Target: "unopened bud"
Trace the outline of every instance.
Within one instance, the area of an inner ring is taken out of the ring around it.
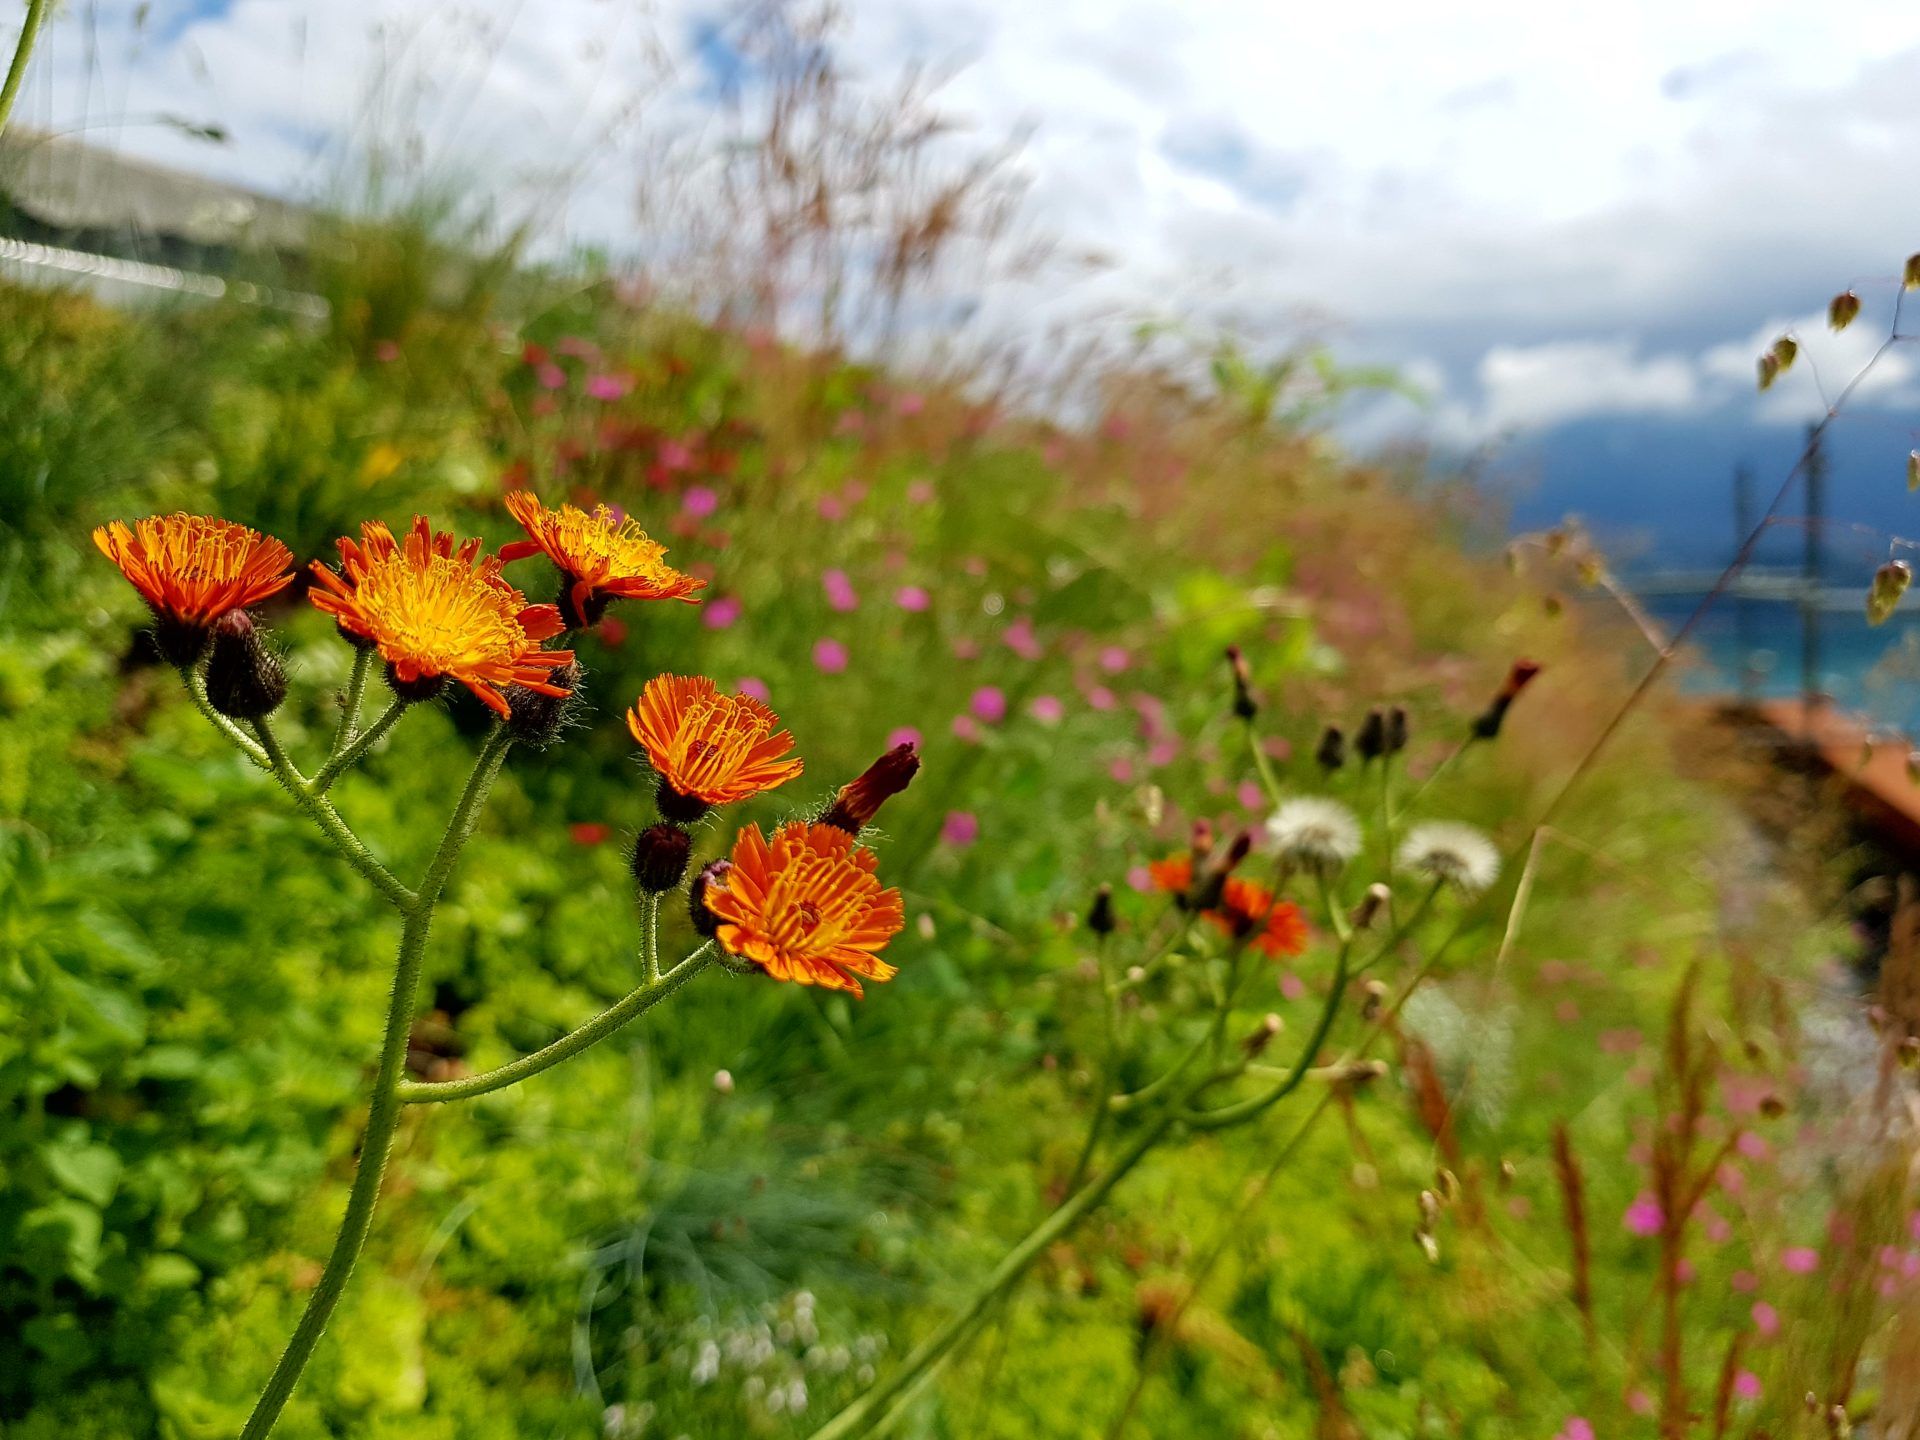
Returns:
[[[1459,1180],[1449,1168],[1441,1167],[1436,1174],[1436,1188],[1442,1200],[1449,1204],[1454,1203],[1458,1198],[1460,1191]]]
[[[1257,715],[1259,707],[1253,695],[1249,669],[1243,653],[1238,646],[1228,646],[1225,653],[1231,668],[1234,688],[1233,712],[1238,719],[1251,722]]]
[[[658,895],[674,889],[686,873],[691,851],[691,838],[685,830],[676,825],[661,823],[647,828],[637,836],[632,857],[632,873],[642,892]]]
[[[1828,319],[1831,328],[1836,331],[1844,330],[1858,317],[1861,307],[1861,300],[1855,292],[1848,290],[1834,297],[1829,306]]]
[[[1511,1160],[1503,1159],[1500,1163],[1498,1169],[1499,1181],[1502,1189],[1510,1188],[1517,1180],[1517,1168]]]
[[[1284,1027],[1284,1022],[1278,1014],[1268,1013],[1262,1021],[1242,1042],[1242,1049],[1250,1057],[1257,1057],[1281,1032]]]
[[[257,720],[271,714],[284,700],[289,686],[283,667],[246,611],[236,608],[223,614],[212,627],[212,644],[205,679],[208,700],[219,713],[238,720]]]
[[[1384,1009],[1387,996],[1389,992],[1386,984],[1374,977],[1363,984],[1360,1014],[1362,1020],[1369,1023],[1377,1019]]]
[[[517,744],[534,748],[546,748],[557,740],[564,729],[573,701],[573,694],[584,675],[578,663],[570,663],[551,672],[548,683],[569,693],[555,696],[518,683],[510,685],[505,692],[510,713],[505,728]]]
[[[1482,714],[1475,719],[1472,726],[1472,734],[1476,739],[1487,740],[1495,738],[1500,733],[1507,712],[1523,690],[1535,679],[1541,668],[1538,663],[1528,659],[1520,659],[1513,663],[1501,687]]]
[[[1350,916],[1351,922],[1356,930],[1367,930],[1376,924],[1391,902],[1391,890],[1383,883],[1377,882],[1370,886]]]
[[[1421,1229],[1430,1231],[1439,1218],[1440,1204],[1437,1196],[1430,1190],[1424,1189],[1419,1192],[1418,1203]]]
[[[1792,338],[1784,336],[1776,341],[1771,352],[1778,363],[1778,373],[1784,373],[1790,369],[1797,357],[1797,344]]]
[[[1409,742],[1410,728],[1409,716],[1405,706],[1396,704],[1389,709],[1387,715],[1385,741],[1386,753],[1390,755],[1403,751]]]
[[[1920,288],[1920,252],[1908,257],[1903,272],[1903,284],[1905,288],[1910,290]]]
[[[1355,741],[1355,749],[1364,761],[1373,761],[1386,752],[1386,721],[1384,711],[1377,706],[1369,710],[1363,721]]]
[[[892,748],[869,766],[865,772],[842,788],[821,822],[855,835],[871,822],[886,800],[906,789],[921,766],[914,743],[906,742]]]
[[[713,939],[720,920],[708,907],[707,898],[716,887],[724,888],[732,865],[727,859],[716,859],[704,867],[695,877],[689,889],[689,915],[693,929],[704,939]]]
[[[1323,769],[1330,772],[1341,768],[1345,764],[1346,748],[1343,732],[1338,726],[1329,725],[1324,731],[1315,754],[1316,761]]]
[[[1880,566],[1875,573],[1866,602],[1866,617],[1870,625],[1876,626],[1885,622],[1895,611],[1911,582],[1912,569],[1905,561],[1893,560]]]
[[[1098,890],[1088,913],[1086,924],[1089,931],[1100,936],[1109,935],[1115,928],[1112,886],[1103,884]]]
[[[721,1095],[729,1095],[733,1093],[735,1088],[735,1082],[729,1070],[723,1068],[715,1071],[712,1080],[712,1085],[715,1092]]]

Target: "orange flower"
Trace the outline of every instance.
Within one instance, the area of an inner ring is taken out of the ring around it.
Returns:
[[[659,802],[667,819],[692,821],[712,805],[734,803],[783,784],[802,772],[802,760],[788,757],[793,740],[769,706],[747,695],[723,695],[711,678],[658,675],[648,682],[627,718],[630,730],[661,779]]]
[[[1298,906],[1289,901],[1277,900],[1267,888],[1255,882],[1230,876],[1226,883],[1220,909],[1208,912],[1208,916],[1234,936],[1247,936],[1251,947],[1272,959],[1297,956],[1305,949],[1310,933],[1303,915]]]
[[[531,491],[517,489],[505,496],[508,509],[530,538],[502,546],[499,556],[507,562],[544,552],[567,579],[560,603],[570,628],[594,625],[612,598],[677,599],[698,604],[695,594],[706,582],[675,570],[664,562],[665,547],[652,539],[630,518],[619,517],[604,504],[590,514],[568,503],[549,511]]]
[[[727,952],[753,961],[775,979],[863,994],[857,975],[877,982],[891,979],[898,972],[879,958],[879,951],[905,926],[901,892],[883,888],[875,876],[877,858],[846,832],[831,826],[792,821],[775,832],[770,846],[757,825],[746,827],[737,838],[725,876],[705,886],[702,900],[718,922],[715,938]]]
[[[455,551],[453,535],[433,532],[424,517],[418,516],[402,544],[381,521],[364,522],[361,542],[340,538],[340,571],[315,560],[311,567],[317,583],[309,594],[316,607],[335,618],[343,632],[373,646],[387,663],[389,679],[399,694],[416,699],[430,698],[449,679],[458,680],[503,718],[510,712],[503,688],[516,683],[536,693],[559,697],[570,692],[552,681],[552,672],[572,662],[572,651],[540,649],[540,642],[561,632],[562,623],[556,606],[532,604],[501,575],[498,556],[480,556],[480,540],[468,540]]]
[[[155,613],[162,652],[172,664],[190,665],[204,649],[212,624],[230,610],[248,608],[285,588],[292,580],[292,554],[284,543],[242,525],[219,518],[178,513],[138,520],[131,528],[118,520],[92,531],[95,545],[117,566]]]
[[[1164,892],[1180,895],[1186,894],[1193,884],[1193,863],[1190,855],[1181,854],[1149,862],[1148,869],[1154,887]]]

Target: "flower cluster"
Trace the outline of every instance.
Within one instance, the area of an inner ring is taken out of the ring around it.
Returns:
[[[606,508],[547,507],[530,491],[510,493],[507,507],[528,537],[487,554],[478,538],[462,541],[417,516],[402,537],[377,520],[338,540],[338,564],[311,561],[310,600],[368,660],[378,656],[399,708],[436,696],[457,681],[501,718],[513,740],[550,741],[581,675],[573,651],[546,643],[599,622],[614,599],[696,601],[705,582],[668,566],[664,550],[631,519]],[[879,954],[904,925],[903,899],[876,879],[877,859],[858,838],[886,799],[904,789],[920,764],[913,745],[898,745],[836,795],[817,820],[741,829],[727,856],[702,870],[689,896],[695,927],[737,961],[779,979],[862,994],[861,979],[887,981],[896,971]],[[284,543],[222,518],[179,514],[104,526],[93,537],[153,610],[158,648],[202,686],[206,702],[226,718],[261,725],[286,696],[285,674],[253,610],[292,584],[294,556]],[[762,698],[724,692],[706,677],[661,675],[648,682],[625,718],[656,777],[659,820],[636,839],[632,868],[641,893],[656,898],[680,886],[692,861],[692,827],[717,808],[765,794],[802,774],[792,737]],[[504,572],[509,562],[545,554],[562,576],[556,604],[532,603]]]

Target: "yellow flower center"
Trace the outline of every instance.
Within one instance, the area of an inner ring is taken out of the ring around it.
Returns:
[[[378,644],[389,660],[409,660],[428,673],[456,673],[492,661],[512,660],[530,647],[518,617],[523,601],[514,591],[458,558],[432,555],[422,564],[397,553],[373,561],[355,589],[359,606],[378,629]]]
[[[551,546],[568,557],[581,576],[600,578],[617,575],[650,577],[666,569],[663,563],[664,545],[651,539],[632,517],[617,519],[609,508],[601,504],[590,514],[568,504],[547,518]]]

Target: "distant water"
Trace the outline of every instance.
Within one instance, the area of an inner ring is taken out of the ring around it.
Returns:
[[[1864,714],[1881,725],[1920,737],[1920,591],[1918,587],[1902,610],[1881,627],[1868,626],[1863,609],[1818,611],[1820,688],[1844,708]],[[1799,607],[1790,602],[1722,597],[1718,598],[1689,639],[1696,656],[1681,684],[1695,693],[1734,693],[1751,656],[1759,694],[1784,697],[1801,693],[1802,621]],[[1648,612],[1672,634],[1699,603],[1699,596],[1676,596],[1647,601]]]

